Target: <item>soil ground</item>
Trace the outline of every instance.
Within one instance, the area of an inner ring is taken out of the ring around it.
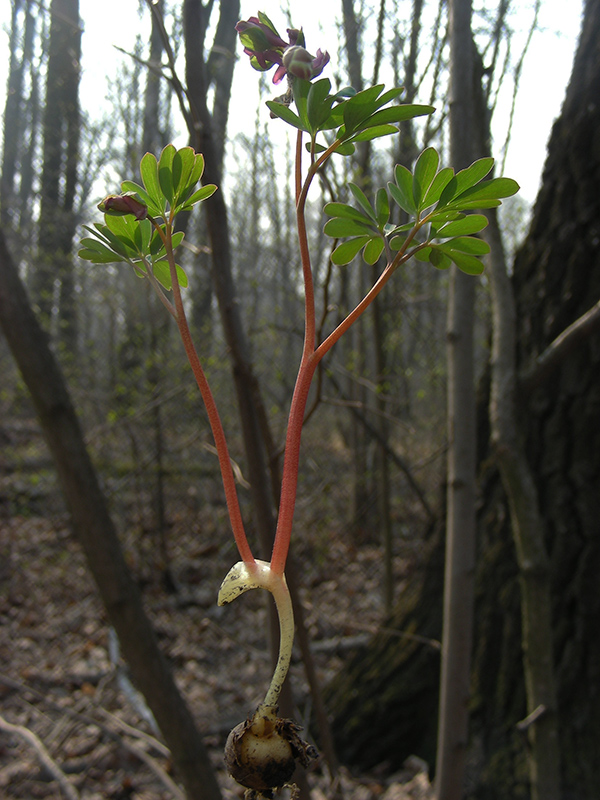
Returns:
[[[52,491],[32,500],[29,485],[30,502],[7,504],[0,518],[0,710],[3,721],[34,733],[82,799],[157,800],[175,796],[163,778],[171,774],[170,760],[144,704],[131,685],[67,516]],[[218,774],[225,800],[241,797],[243,792],[222,769],[222,749],[229,730],[253,711],[264,695],[270,677],[265,598],[258,592],[250,592],[232,606],[217,608],[215,600],[222,577],[237,559],[228,537],[215,533],[226,528],[222,506],[205,509],[191,491],[168,505],[166,539],[170,554],[170,572],[176,591],[168,589],[156,564],[157,540],[150,527],[131,510],[123,542],[132,569],[142,587],[146,606],[181,689],[194,714]],[[320,680],[325,683],[356,645],[364,642],[382,621],[380,544],[345,536],[332,525],[325,544],[316,540],[301,542],[297,553],[301,568],[306,619]],[[350,800],[430,798],[430,787],[422,766],[416,759],[402,774],[358,776],[343,768],[334,786],[322,762],[307,776],[313,800],[342,796]],[[0,730],[0,796],[11,798],[61,798],[65,795],[47,767],[41,764],[34,747],[19,732]],[[312,708],[298,652],[291,669],[297,721],[306,726]],[[398,584],[410,574],[411,546],[408,542],[398,551],[394,565]],[[300,524],[310,526],[311,503],[299,508]]]

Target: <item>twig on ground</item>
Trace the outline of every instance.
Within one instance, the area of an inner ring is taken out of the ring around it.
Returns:
[[[164,744],[154,737],[147,733],[131,726],[114,714],[99,706],[97,710],[105,719],[121,728],[126,733],[131,736],[144,741],[150,745],[155,751],[166,757],[170,757],[170,751]]]
[[[0,674],[0,683],[19,692],[28,692],[45,703],[55,711],[83,723],[96,726],[113,741],[127,750],[150,768],[176,800],[185,800],[185,796],[166,772],[149,753],[127,740],[111,727],[98,721],[91,716],[66,707],[59,706],[40,692],[7,676]],[[101,708],[96,709],[108,720],[119,725],[129,736],[135,736],[148,744],[163,756],[170,756],[170,751],[162,743],[153,737],[128,725],[118,718]],[[68,796],[69,800],[80,797],[76,793]],[[0,729],[2,725],[0,716]]]
[[[69,781],[58,765],[51,757],[43,743],[34,733],[24,726],[12,724],[7,721],[0,715],[0,729],[8,733],[13,734],[25,740],[35,751],[38,758],[41,763],[52,775],[59,784],[66,797],[70,800],[79,800],[79,794]]]

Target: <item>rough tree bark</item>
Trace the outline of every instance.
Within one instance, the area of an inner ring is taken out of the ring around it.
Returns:
[[[27,299],[27,295],[0,231],[0,325],[31,395],[47,442],[55,462],[59,479],[71,516],[74,531],[80,543],[112,624],[117,633],[134,682],[143,694],[170,748],[177,771],[190,800],[220,800],[220,793],[210,761],[192,716],[176,686],[171,672],[159,648],[150,622],[143,608],[140,592],[129,571],[92,463],[87,452],[79,423],[60,369]]]
[[[544,539],[545,527],[539,504],[537,487],[523,444],[523,434],[517,413],[516,348],[516,313],[514,296],[507,269],[496,212],[493,208],[488,214],[490,224],[485,234],[492,251],[489,259],[492,294],[493,333],[491,368],[490,414],[491,438],[495,459],[508,500],[512,530],[520,573],[523,664],[527,701],[527,723],[521,726],[527,733],[530,745],[531,800],[557,800],[560,796],[560,752],[558,744],[551,610],[550,563]]]

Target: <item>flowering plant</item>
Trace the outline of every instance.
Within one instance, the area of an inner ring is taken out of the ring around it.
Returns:
[[[218,455],[230,521],[241,560],[230,569],[219,590],[218,603],[223,606],[254,587],[267,589],[274,597],[280,619],[280,651],[274,674],[263,702],[252,716],[232,730],[226,745],[226,762],[232,775],[251,791],[267,794],[289,781],[298,761],[306,767],[315,750],[300,738],[297,724],[277,717],[279,695],[289,668],[294,632],[292,606],[285,578],[285,566],[291,538],[296,498],[302,428],[311,381],[318,365],[333,346],[370,305],[398,268],[413,257],[444,270],[452,264],[472,276],[483,272],[482,258],[490,249],[477,235],[487,224],[486,216],[473,211],[496,206],[519,189],[514,180],[501,177],[486,179],[495,163],[486,157],[457,173],[450,167],[441,168],[438,152],[430,146],[421,153],[412,170],[397,164],[393,180],[375,191],[371,200],[357,184],[349,183],[353,204],[335,201],[326,204],[324,232],[338,243],[332,253],[333,264],[348,265],[360,252],[368,264],[382,263],[377,279],[356,306],[322,341],[317,341],[315,298],[305,207],[314,179],[333,156],[350,156],[358,143],[397,134],[400,122],[434,112],[432,106],[396,103],[404,90],[376,85],[362,91],[346,88],[333,92],[329,78],[318,78],[330,57],[319,49],[314,57],[306,50],[302,30],[288,29],[288,41],[284,40],[264,13],[235,26],[253,68],[264,72],[277,64],[273,82],[278,83],[287,75],[290,97],[267,102],[271,115],[296,129],[295,183],[296,220],[304,286],[304,343],[289,412],[277,528],[270,562],[255,559],[246,537],[230,457],[217,406],[191,338],[181,294],[188,281],[174,254],[184,235],[174,230],[177,215],[208,199],[216,189],[212,184],[198,188],[204,165],[203,157],[188,147],[177,150],[169,144],[158,158],[148,153],[140,160],[141,184],[124,181],[121,194],[109,196],[99,206],[105,221],[87,229],[93,236],[82,239],[81,257],[95,263],[126,262],[140,278],[148,279],[175,321],[206,408]]]

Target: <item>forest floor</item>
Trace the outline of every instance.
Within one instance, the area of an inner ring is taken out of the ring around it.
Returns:
[[[42,743],[80,797],[89,800],[158,800],[177,796],[169,785],[170,761],[143,703],[132,688],[101,605],[65,513],[15,513],[0,517],[0,719],[22,730],[0,731],[0,795],[7,798],[60,798],[66,796],[22,732],[29,731]],[[242,797],[243,792],[222,768],[222,749],[229,730],[253,711],[264,695],[270,676],[266,628],[267,610],[263,593],[251,592],[232,606],[217,608],[215,600],[221,580],[236,558],[231,543],[216,544],[214,510],[203,511],[192,501],[174,506],[178,511],[168,514],[168,541],[171,553],[170,572],[178,591],[168,591],[156,568],[156,538],[139,520],[134,532],[123,536],[128,560],[143,590],[145,604],[181,690],[192,709],[217,772],[225,800]],[[354,648],[366,641],[382,622],[381,551],[379,544],[366,541],[358,545],[332,528],[325,547],[314,542],[299,549],[306,620],[319,678],[324,685],[337,671]],[[381,800],[423,800],[432,796],[424,765],[414,758],[400,773],[359,775],[342,768],[334,784],[321,760],[307,776],[312,799]],[[312,707],[298,652],[291,671],[297,721],[306,726]],[[397,555],[394,565],[398,587],[411,572],[411,544],[406,542],[406,551]]]

